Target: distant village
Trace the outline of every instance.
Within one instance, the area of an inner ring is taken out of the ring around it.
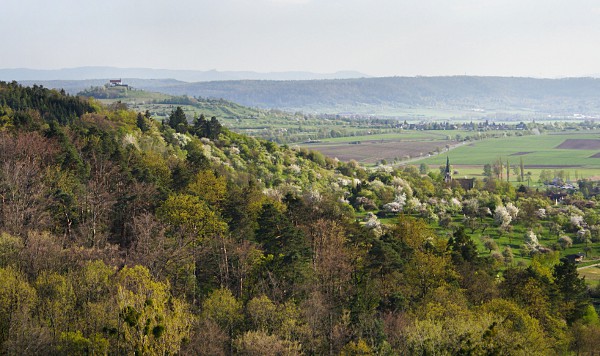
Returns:
[[[447,121],[445,122],[427,122],[409,123],[405,121],[399,124],[398,127],[407,130],[463,130],[478,131],[501,130],[527,130],[528,128],[527,124],[523,122],[516,124],[501,123],[491,122],[487,120],[484,122],[477,122],[451,123]]]

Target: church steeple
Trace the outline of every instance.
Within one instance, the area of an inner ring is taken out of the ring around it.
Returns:
[[[444,181],[447,183],[451,181],[452,180],[451,171],[449,160],[449,158],[447,155],[447,159],[446,166],[444,172]]]

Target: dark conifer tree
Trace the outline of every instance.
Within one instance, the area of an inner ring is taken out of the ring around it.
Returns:
[[[168,123],[170,127],[174,129],[178,132],[180,133],[187,132],[188,125],[187,118],[181,107],[178,106],[175,110],[171,112]]]
[[[465,233],[464,228],[460,227],[454,232],[453,237],[449,238],[448,247],[451,251],[452,259],[455,264],[460,264],[466,262],[472,263],[476,262],[478,256],[477,249],[476,245],[469,236]]]
[[[148,119],[143,115],[140,113],[138,113],[136,123],[137,127],[143,132],[147,132],[150,128],[146,120]]]
[[[222,130],[222,126],[215,116],[213,116],[207,126],[208,130],[207,128],[206,136],[211,139],[217,139]]]
[[[193,124],[193,132],[199,137],[205,137],[207,129],[208,123],[203,113],[200,116],[194,119]]]
[[[302,285],[305,273],[307,269],[310,256],[310,250],[306,240],[302,231],[296,228],[289,219],[272,204],[269,203],[264,206],[258,218],[258,228],[255,234],[255,239],[262,244],[268,262],[264,265],[266,269],[264,279],[272,283],[274,297],[288,297],[295,294],[295,289]],[[274,284],[269,276],[275,277],[276,281]]]
[[[576,264],[566,259],[562,259],[560,263],[554,266],[553,274],[555,283],[559,291],[565,306],[568,306],[563,311],[563,312],[568,323],[572,323],[583,316],[590,302],[590,300],[584,279],[580,278],[577,271]]]

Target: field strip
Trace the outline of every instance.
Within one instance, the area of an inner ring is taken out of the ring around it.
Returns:
[[[598,266],[600,265],[600,262],[598,262],[598,263],[582,267],[578,267],[577,270],[587,269],[588,268]]]
[[[457,144],[449,146],[445,151],[437,153],[434,153],[434,157],[435,156],[443,155],[444,153],[448,153],[449,151],[467,144],[467,142],[462,142]],[[398,163],[398,166],[402,166],[407,164],[425,159],[429,157],[417,157],[412,159],[401,161],[403,162]]]

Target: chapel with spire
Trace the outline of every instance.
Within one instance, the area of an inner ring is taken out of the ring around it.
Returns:
[[[444,180],[446,183],[450,183],[452,180],[452,176],[451,169],[449,161],[449,157],[447,155],[447,159],[446,166],[444,172]]]

